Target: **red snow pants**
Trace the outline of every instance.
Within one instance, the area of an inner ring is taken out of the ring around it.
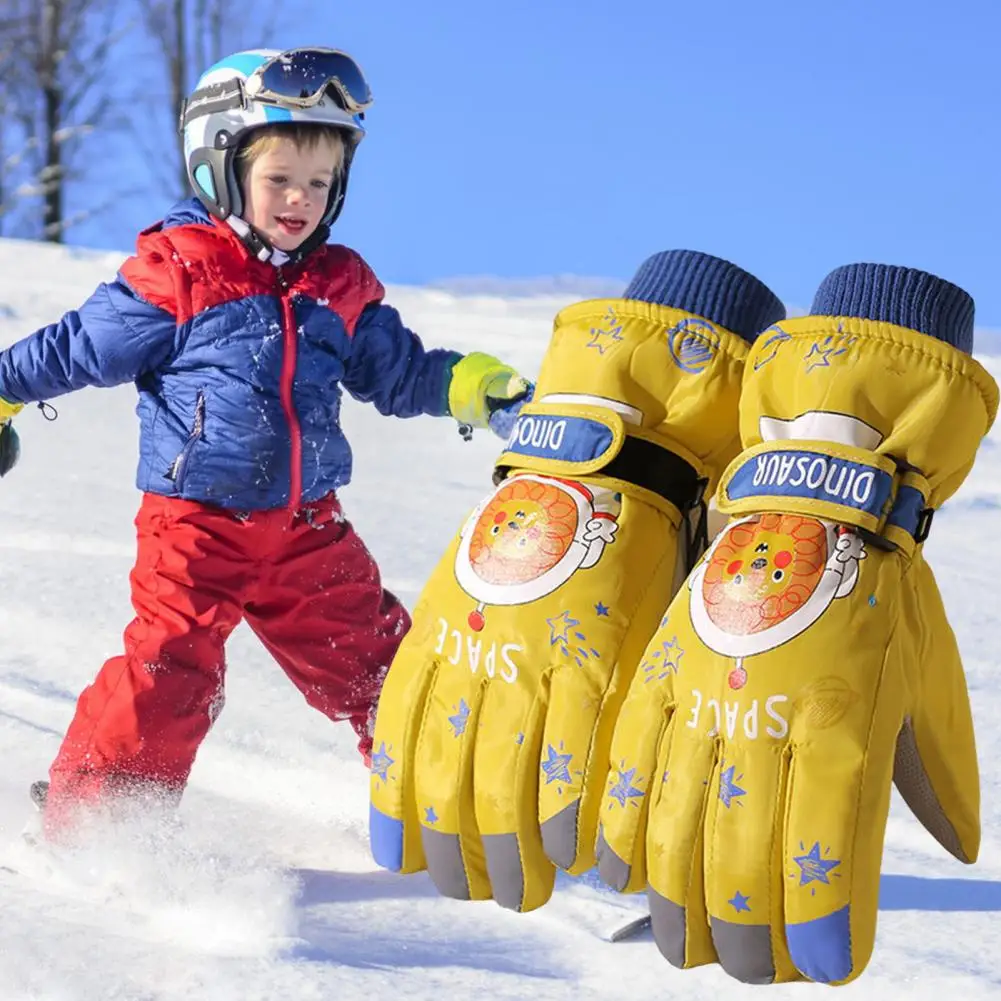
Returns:
[[[369,753],[368,722],[385,674],[410,621],[404,607],[381,584],[378,568],[332,494],[293,513],[286,509],[239,513],[146,493],[137,516],[138,554],[130,579],[135,617],[124,633],[125,653],[106,662],[92,685],[81,693],[74,716],[51,770],[45,817],[46,830],[56,833],[78,805],[117,791],[151,787],[180,796],[198,749],[223,704],[224,642],[244,618],[309,704],[333,720],[350,720],[359,736],[362,755]]]

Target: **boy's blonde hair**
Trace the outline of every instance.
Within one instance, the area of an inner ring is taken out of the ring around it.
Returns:
[[[344,136],[342,130],[334,126],[310,123],[284,122],[261,127],[254,130],[247,141],[237,150],[235,166],[238,178],[243,184],[252,165],[258,158],[272,149],[283,139],[291,140],[297,149],[312,150],[323,143],[331,144],[337,151],[337,164],[335,168],[335,176],[343,171],[346,152]]]

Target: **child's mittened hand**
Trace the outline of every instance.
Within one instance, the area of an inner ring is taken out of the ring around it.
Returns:
[[[448,401],[449,413],[459,421],[475,428],[488,428],[492,413],[528,395],[530,384],[512,368],[490,355],[479,352],[473,352],[460,359],[454,366],[448,391]]]
[[[9,402],[0,396],[0,424],[4,424],[19,413],[23,408],[23,404]]]

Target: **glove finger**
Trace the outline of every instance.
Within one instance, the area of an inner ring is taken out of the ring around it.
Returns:
[[[851,728],[836,726],[794,746],[789,773],[782,870],[786,877],[784,899],[786,940],[793,965],[811,980],[836,984],[856,977],[867,964],[874,943],[882,849],[889,804],[895,727],[892,719],[880,720],[878,712],[869,729],[869,743]]]
[[[395,872],[416,872],[426,868],[414,791],[414,757],[426,703],[434,676],[434,666],[421,651],[423,620],[417,609],[415,613],[414,626],[401,645],[381,691],[375,725],[370,776],[370,845],[374,860],[381,866]]]
[[[486,680],[479,682],[468,672],[446,665],[436,672],[428,694],[414,756],[414,794],[422,844],[428,872],[441,895],[463,900],[490,899],[491,892],[480,834],[477,828],[473,798],[474,743]]]
[[[786,954],[781,934],[773,937],[772,929],[782,929],[784,882],[781,867],[781,838],[788,757],[750,742],[729,743],[720,748],[722,755],[711,780],[706,823],[705,881],[712,939],[721,965],[730,976],[745,983],[766,984],[779,980],[800,979]],[[777,945],[780,955],[773,957],[773,947]]]
[[[528,911],[543,905],[551,896],[555,880],[555,871],[543,848],[538,813],[539,790],[545,713],[548,700],[548,677],[544,675],[535,691],[525,686],[494,681],[485,691],[481,713],[481,725],[476,732],[474,790],[477,825],[480,832],[494,898],[502,906],[519,911]]]
[[[696,733],[687,726],[676,725],[671,729],[668,755],[659,798],[651,808],[646,841],[648,876],[648,895],[654,939],[662,955],[675,967],[686,968],[717,961],[709,928],[706,908],[703,865],[705,819],[709,797],[709,780],[717,761],[717,744],[703,733]]]
[[[605,696],[603,677],[570,665],[556,668],[550,676],[551,693],[541,750],[538,812],[546,855],[560,868],[577,874],[593,867],[597,811],[604,782],[595,789],[586,779],[594,773],[596,765],[592,759],[598,744],[596,729],[599,711]],[[596,653],[582,646],[577,656],[587,658]],[[607,768],[607,742],[606,755],[599,768]]]
[[[669,702],[670,690],[650,672],[643,672],[641,665],[618,717],[609,754],[610,771],[606,784],[597,849],[598,872],[606,884],[621,892],[638,892],[647,884],[646,839],[650,809],[659,798],[666,773],[674,706]]]
[[[906,803],[922,824],[943,847],[963,863],[972,863],[978,857],[980,838],[978,765],[969,695],[956,640],[946,618],[944,606],[931,569],[922,560],[911,569],[918,581],[905,597],[904,616],[908,626],[904,632],[915,644],[910,671],[922,671],[920,696],[914,700],[897,739],[893,780]]]

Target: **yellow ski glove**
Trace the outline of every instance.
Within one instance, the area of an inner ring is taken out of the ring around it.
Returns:
[[[858,976],[869,960],[875,937],[881,855],[892,780],[931,835],[963,862],[975,861],[979,842],[979,790],[971,713],[958,649],[922,547],[934,511],[959,488],[996,413],[999,392],[992,378],[971,358],[973,303],[962,290],[924,273],[878,265],[839,268],[822,284],[810,316],[783,322],[757,339],[747,363],[739,413],[744,450],[723,475],[717,502],[733,519],[674,599],[636,674],[614,732],[598,853],[601,877],[620,890],[647,889],[655,939],[663,955],[678,968],[719,962],[732,977],[753,984],[802,979],[841,984]]]
[[[0,397],[0,424],[6,423],[23,409],[23,404],[10,402]]]
[[[524,406],[497,466],[496,489],[473,511],[433,573],[414,611],[414,623],[389,671],[377,713],[371,779],[371,838],[374,857],[384,867],[408,873],[426,868],[442,894],[461,899],[493,898],[506,907],[526,911],[542,905],[552,893],[556,865],[576,873],[591,868],[613,722],[641,652],[660,619],[676,581],[683,513],[696,507],[738,447],[736,410],[747,343],[738,336],[688,310],[632,299],[577,303],[559,314],[531,404]],[[714,257],[680,252],[655,257],[672,274],[661,276],[683,304],[712,284],[697,281],[708,267],[719,277],[717,299],[732,313],[750,300],[766,318],[783,315],[775,297],[750,275]]]
[[[12,424],[12,418],[23,409],[23,404],[12,403],[0,397],[0,477],[5,476],[16,464],[20,455],[20,445],[18,436]]]
[[[473,352],[462,357],[453,367],[448,390],[448,401],[449,413],[458,421],[476,428],[487,428],[493,411],[527,395],[530,387],[528,382],[513,369],[488,354]]]

